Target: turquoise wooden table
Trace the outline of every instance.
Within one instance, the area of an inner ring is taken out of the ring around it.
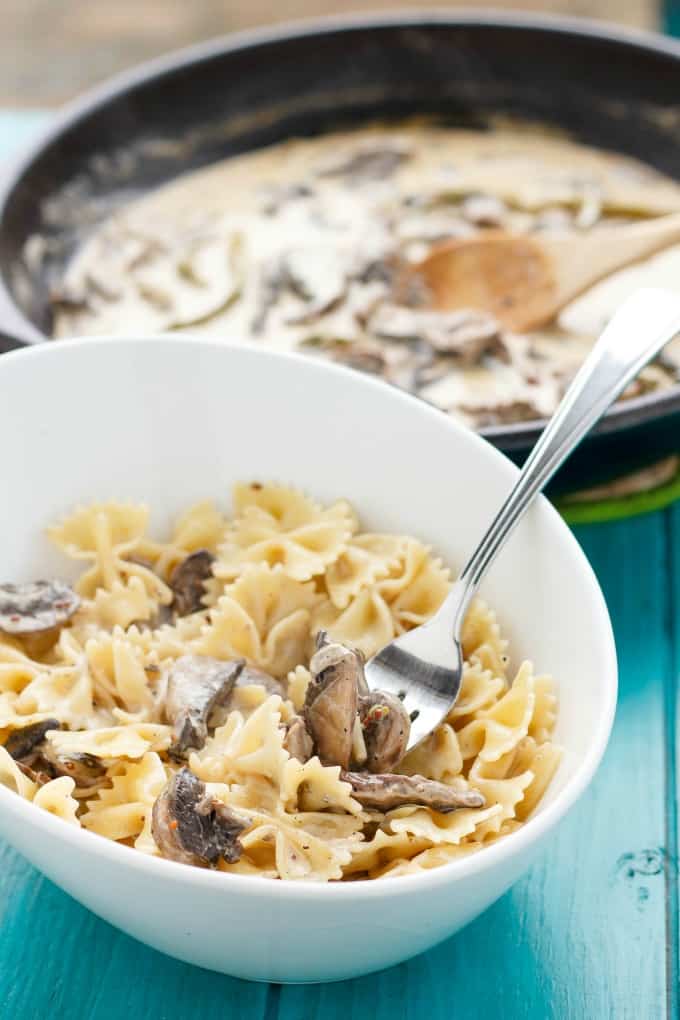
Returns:
[[[616,633],[621,674],[619,705],[611,744],[593,786],[562,825],[549,851],[519,884],[467,929],[423,956],[380,974],[330,986],[264,986],[227,978],[173,961],[120,933],[72,901],[7,846],[0,843],[0,1017],[4,1020],[208,1020],[416,1020],[462,1020],[472,1018],[587,1020],[678,1018],[679,939],[678,935],[677,686],[680,661],[680,503],[673,508],[625,521],[580,527],[575,530],[603,586]],[[38,127],[40,114],[0,114],[0,157]]]

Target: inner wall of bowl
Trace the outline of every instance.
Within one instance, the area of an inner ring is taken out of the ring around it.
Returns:
[[[153,509],[153,528],[162,533],[188,504],[211,497],[228,507],[230,487],[237,480],[277,481],[298,486],[324,502],[347,497],[359,512],[363,528],[411,534],[432,545],[454,570],[462,565],[506,493],[516,470],[486,443],[415,399],[356,374],[298,357],[275,355],[193,339],[153,339],[136,342],[103,340],[36,348],[0,359],[0,434],[3,438],[3,527],[0,532],[1,580],[26,580],[47,575],[74,577],[77,570],[47,543],[43,529],[78,505],[98,500],[143,501]],[[510,640],[514,669],[524,657],[532,659],[537,669],[555,674],[561,701],[557,737],[567,751],[552,797],[590,747],[609,695],[608,625],[594,578],[568,529],[546,502],[540,501],[528,514],[495,565],[483,589]]]

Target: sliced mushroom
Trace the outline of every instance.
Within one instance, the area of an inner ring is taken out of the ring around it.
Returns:
[[[300,716],[296,715],[287,723],[283,746],[291,756],[304,764],[312,757],[314,750],[314,746],[313,741],[307,730],[304,720]]]
[[[61,723],[57,720],[51,718],[14,730],[10,735],[4,745],[6,751],[16,760],[23,760],[33,753],[43,743],[46,733],[54,729],[60,729]]]
[[[370,330],[377,335],[388,339],[408,341],[419,340],[429,345],[435,352],[454,356],[463,365],[472,365],[478,363],[483,355],[494,348],[500,333],[500,326],[492,316],[470,309],[457,309],[453,311],[443,312],[386,304],[380,306],[370,320]]]
[[[212,575],[212,567],[215,557],[206,548],[193,552],[175,567],[170,578],[170,583],[174,596],[171,608],[177,616],[183,617],[199,611],[204,608],[202,599],[205,594],[205,583]]]
[[[365,767],[372,773],[388,773],[396,766],[406,752],[410,731],[410,718],[400,699],[388,693],[376,690],[359,699],[359,716],[362,728],[366,753]]]
[[[163,856],[174,861],[201,867],[215,866],[221,858],[230,863],[238,862],[243,849],[238,838],[251,822],[208,794],[205,785],[188,768],[183,768],[171,778],[163,792],[154,803],[152,815],[152,834]]]
[[[80,599],[69,586],[59,581],[40,581],[21,584],[0,584],[0,631],[7,634],[19,636],[35,634],[62,628],[80,607]]]
[[[342,771],[341,778],[352,786],[353,796],[363,807],[384,812],[406,805],[417,805],[427,807],[442,813],[447,813],[460,808],[476,808],[485,806],[485,798],[475,790],[460,791],[433,780],[427,779],[421,776],[410,776],[386,773],[378,775],[359,772]]]
[[[264,671],[249,665],[245,665],[236,680],[235,688],[253,685],[263,686],[269,695],[277,695],[283,698],[285,693],[282,683]]]
[[[98,757],[85,753],[76,753],[69,755],[58,755],[47,740],[41,750],[37,764],[54,779],[60,776],[68,776],[75,781],[76,787],[81,788],[96,786],[106,774],[106,767]]]
[[[356,182],[374,179],[382,179],[391,175],[413,154],[406,141],[395,139],[365,144],[347,153],[342,153],[323,164],[317,170],[317,175],[324,177],[344,177]]]
[[[310,662],[311,680],[307,689],[304,708],[304,718],[320,759],[325,764],[338,764],[347,769],[351,757],[353,734],[358,705],[358,693],[365,688],[362,657],[354,651],[338,643],[330,642],[322,630],[317,639],[317,650]]]
[[[53,309],[59,312],[64,311],[73,313],[88,310],[90,306],[87,295],[83,290],[78,290],[74,287],[70,287],[62,283],[61,285],[52,287],[49,293],[49,302]]]
[[[208,735],[208,724],[211,713],[218,706],[225,703],[244,667],[244,660],[221,661],[210,657],[187,655],[176,660],[169,675],[165,706],[166,717],[173,727],[174,742],[168,751],[169,756],[178,760],[184,757],[189,749],[201,749]]]
[[[41,784],[57,777],[68,776],[74,779],[77,787],[86,788],[96,785],[105,774],[106,769],[100,759],[88,754],[58,755],[49,741],[45,739],[48,732],[61,727],[60,721],[54,719],[48,719],[14,731],[10,736],[4,746],[8,753],[15,759],[25,772]]]
[[[314,246],[300,247],[289,250],[283,257],[281,267],[286,287],[306,303],[304,309],[286,320],[291,324],[303,324],[311,321],[328,311],[338,303],[346,292],[346,271],[339,253],[328,247]]]
[[[536,404],[524,399],[508,400],[500,399],[497,404],[481,405],[468,405],[462,402],[458,408],[464,413],[473,418],[477,427],[482,428],[502,424],[512,424],[528,420],[540,419],[543,415],[542,411]]]

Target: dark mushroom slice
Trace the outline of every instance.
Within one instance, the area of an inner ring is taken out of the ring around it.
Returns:
[[[347,769],[351,756],[353,732],[357,712],[359,687],[365,685],[362,657],[354,651],[338,643],[329,642],[325,632],[320,632],[317,641],[317,649],[310,663],[311,680],[307,689],[303,713],[306,724],[321,762],[328,765],[338,764]]]
[[[303,764],[311,758],[314,752],[314,743],[306,728],[304,720],[296,714],[286,725],[285,735],[283,743],[283,747],[287,750],[291,757],[295,758]]]
[[[14,730],[10,735],[4,745],[6,751],[16,760],[23,760],[36,751],[43,742],[46,734],[51,730],[60,729],[61,724],[58,720],[51,718]]]
[[[359,699],[359,714],[366,751],[365,767],[372,773],[387,773],[394,769],[406,752],[410,733],[410,718],[400,699],[386,692],[377,690]]]
[[[412,151],[404,141],[396,139],[392,141],[385,140],[362,145],[351,151],[336,157],[317,168],[317,174],[321,177],[343,177],[354,183],[373,179],[378,180],[390,176],[407,160],[412,157]]]
[[[221,858],[230,863],[238,862],[243,850],[238,837],[249,826],[250,822],[207,793],[205,785],[188,768],[183,768],[171,778],[165,789],[154,803],[152,814],[152,834],[162,856],[175,861],[201,867],[215,866]]]
[[[360,772],[343,771],[340,778],[352,785],[352,795],[363,807],[384,812],[406,805],[424,806],[441,813],[448,813],[460,808],[477,808],[485,806],[485,798],[475,790],[460,791],[433,780],[416,775],[412,776],[386,773],[377,775]]]
[[[208,735],[208,724],[211,713],[218,706],[226,702],[244,666],[244,660],[223,661],[204,656],[186,655],[176,661],[169,675],[165,706],[166,717],[173,727],[174,742],[168,751],[170,757],[180,761],[188,750],[202,748]]]
[[[303,301],[306,305],[300,312],[288,317],[287,322],[291,324],[302,324],[309,323],[337,305],[346,293],[346,268],[338,253],[327,247],[301,246],[292,249],[283,256],[281,264],[286,288]]]
[[[106,768],[99,758],[89,754],[60,755],[55,750],[49,740],[44,739],[49,731],[61,728],[60,722],[55,719],[48,719],[14,731],[4,745],[9,754],[15,759],[25,773],[42,785],[49,780],[63,776],[72,777],[79,788],[88,788],[97,784],[106,773]]]
[[[98,757],[88,753],[57,754],[47,740],[41,749],[39,758],[36,763],[42,770],[53,778],[67,776],[73,779],[77,787],[84,789],[98,785],[106,773],[106,767]]]
[[[177,616],[183,617],[204,609],[203,600],[205,593],[205,582],[212,577],[212,568],[215,557],[207,549],[200,549],[190,554],[175,567],[170,578],[170,585],[174,596],[171,608]]]
[[[50,581],[41,580],[22,584],[0,584],[0,631],[15,636],[31,635],[55,630],[64,626],[80,607],[80,599],[68,585],[56,580]]]
[[[494,318],[485,313],[472,309],[458,309],[450,311],[437,311],[390,304],[380,305],[368,323],[371,332],[380,337],[397,341],[419,341],[427,345],[436,353],[451,356],[460,365],[467,366],[478,364],[483,356],[496,348],[500,334],[500,326]]]

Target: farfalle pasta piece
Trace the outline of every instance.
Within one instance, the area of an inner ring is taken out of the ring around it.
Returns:
[[[374,868],[369,871],[369,878],[374,879],[396,877],[415,874],[447,864],[454,860],[468,856],[477,850],[478,846],[467,844],[460,844],[456,845],[442,845],[426,848],[410,859],[396,859],[382,867]]]
[[[427,809],[406,807],[396,809],[386,815],[385,824],[392,832],[406,834],[428,841],[433,845],[442,843],[456,845],[465,837],[475,832],[479,826],[502,814],[502,805],[494,804],[488,807],[479,809],[463,808],[445,815]]]
[[[478,841],[484,840],[487,836],[498,833],[503,823],[516,817],[518,806],[523,799],[534,778],[533,772],[529,769],[520,770],[515,764],[516,754],[514,750],[495,762],[485,762],[480,759],[475,761],[469,772],[469,780],[472,786],[484,796],[487,804],[493,804],[501,808],[500,812],[478,826],[475,830],[473,838]]]
[[[506,683],[503,677],[494,676],[490,670],[484,669],[478,661],[464,663],[461,687],[455,703],[447,717],[447,721],[455,725],[464,717],[472,717],[494,704],[506,689]]]
[[[216,577],[228,580],[236,579],[249,564],[280,566],[290,578],[300,581],[306,581],[317,575],[323,574],[327,566],[335,562],[351,536],[355,526],[355,520],[346,503],[341,502],[325,509],[300,492],[284,486],[252,484],[236,485],[234,491],[235,519],[228,529],[219,550],[219,558],[214,570]]]
[[[161,724],[139,723],[137,724],[78,731],[50,730],[46,737],[56,753],[65,755],[86,754],[105,759],[139,759],[149,751],[166,751],[171,741],[171,727]]]
[[[505,677],[507,665],[507,641],[502,637],[496,616],[483,599],[476,597],[472,601],[466,615],[462,632],[462,643],[464,658],[472,662],[477,662],[485,670],[489,670],[496,676]]]
[[[280,780],[280,792],[281,802],[285,810],[289,812],[303,811],[307,812],[330,811],[343,811],[350,815],[358,815],[362,813],[361,805],[353,798],[351,785],[340,778],[340,766],[323,766],[316,756],[303,764],[294,758],[288,758],[283,767]]]
[[[0,639],[0,693],[19,692],[45,668],[41,664],[31,659],[15,644],[9,639]]]
[[[229,586],[210,613],[210,622],[203,626],[200,637],[190,643],[194,653],[225,659],[244,657],[251,663],[277,677],[283,677],[306,657],[310,638],[311,613],[321,600],[312,582],[303,583],[290,578],[279,568],[250,566],[237,581]]]
[[[316,837],[281,818],[270,819],[265,816],[259,816],[259,824],[239,838],[248,856],[263,859],[266,866],[268,856],[272,860],[278,877],[286,880],[331,881],[342,878],[343,867],[350,859],[350,850]]]
[[[415,748],[408,752],[395,771],[408,775],[419,775],[441,782],[448,783],[462,772],[463,762],[455,729],[449,724],[445,723],[440,726]]]
[[[78,728],[96,725],[100,722],[101,717],[94,705],[94,693],[92,680],[85,663],[48,667],[26,686],[16,698],[15,709],[18,715],[39,718],[53,717],[68,725]]]
[[[442,604],[450,589],[450,571],[442,565],[441,560],[432,558],[429,549],[415,540],[408,540],[400,569],[391,576],[377,584],[376,588],[389,604],[395,621],[395,629],[400,633],[425,622],[433,616]]]
[[[344,874],[348,876],[380,870],[394,861],[409,859],[432,845],[428,839],[421,836],[416,836],[406,832],[388,832],[379,827],[370,840],[358,844],[351,849],[351,861],[344,867]]]
[[[391,641],[395,635],[395,624],[390,608],[375,587],[363,590],[344,611],[339,613],[329,601],[320,606],[313,618],[313,631],[326,630],[331,639],[360,650],[366,658],[369,658]]]
[[[16,763],[4,747],[0,745],[0,784],[10,789],[26,800],[32,800],[34,796],[37,786],[21,771]]]
[[[161,577],[168,578],[176,566],[191,553],[204,549],[216,554],[217,548],[223,537],[227,521],[211,499],[195,504],[179,517],[168,542],[158,542],[145,537],[141,540],[136,549],[137,555],[152,562],[156,571]]]
[[[361,590],[388,576],[393,571],[397,571],[401,561],[404,557],[407,541],[404,537],[378,534],[362,534],[354,537],[331,565],[326,570],[325,583],[331,603],[340,610],[345,609]]]
[[[139,577],[152,597],[162,604],[169,604],[172,600],[172,592],[148,566],[127,558],[136,550],[147,526],[148,508],[142,505],[111,503],[97,503],[79,509],[61,524],[47,530],[52,541],[71,557],[92,564],[78,579],[75,590],[85,598],[93,598],[100,587],[111,591],[114,585],[122,582],[131,575]]]
[[[527,735],[534,709],[535,699],[533,670],[530,663],[524,662],[521,667],[512,685],[502,698],[488,709],[478,712],[473,720],[461,728],[458,732],[459,744],[464,760],[478,756],[483,761],[494,762],[510,751]]]
[[[79,827],[80,823],[77,814],[79,807],[79,802],[72,796],[75,788],[75,783],[73,779],[67,776],[62,776],[48,782],[38,789],[33,799],[35,805],[62,819],[68,823]]]
[[[139,576],[130,576],[125,581],[115,580],[108,589],[99,588],[91,599],[85,602],[81,611],[81,618],[84,623],[95,622],[100,627],[108,629],[119,627],[125,630],[133,623],[152,621],[159,609],[159,601],[151,596],[147,587]]]
[[[138,762],[127,762],[116,767],[110,774],[111,786],[99,789],[95,798],[87,801],[87,810],[81,817],[81,826],[113,840],[122,840],[142,837],[142,842],[148,853],[149,820],[154,803],[166,785],[167,777],[162,761],[156,753],[148,752]]]
[[[96,686],[102,688],[129,713],[136,713],[142,711],[150,712],[154,703],[154,699],[142,658],[138,650],[124,639],[124,635],[119,631],[115,636],[104,635],[87,641],[85,648],[90,673]]]
[[[280,775],[288,757],[288,752],[283,749],[284,732],[281,726],[281,698],[277,695],[271,695],[246,719],[238,712],[232,712],[224,726],[217,728],[200,752],[192,754],[189,761],[191,769],[201,779],[212,782],[238,782],[246,775],[255,775],[265,778],[278,785]]]
[[[524,743],[523,753],[526,757],[526,763],[533,777],[531,783],[525,788],[523,800],[517,805],[516,816],[519,821],[526,820],[541,800],[558,768],[562,758],[562,747],[550,741],[537,745],[533,738],[527,737]]]
[[[537,743],[543,743],[549,739],[554,729],[557,716],[557,698],[553,679],[546,675],[539,675],[534,678],[535,700],[534,712],[529,727],[529,735],[534,738]]]

